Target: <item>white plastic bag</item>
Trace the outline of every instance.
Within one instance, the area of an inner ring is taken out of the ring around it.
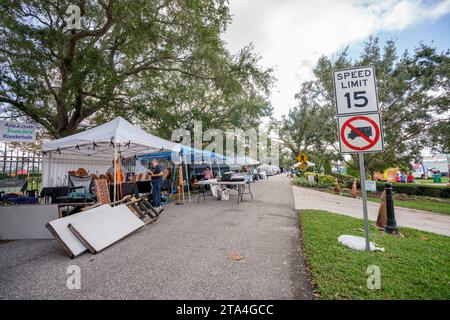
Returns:
[[[225,190],[222,190],[221,196],[221,200],[227,201],[228,199],[229,201],[229,190],[227,189],[223,189]]]
[[[210,186],[211,190],[212,196],[216,198],[218,197],[218,190],[217,186],[213,185]]]
[[[347,235],[342,235],[338,237],[338,241],[345,246],[356,250],[363,251],[365,250],[365,238],[357,236]],[[384,252],[386,250],[383,248],[376,247],[376,243],[370,242],[369,245],[370,251],[380,251]]]

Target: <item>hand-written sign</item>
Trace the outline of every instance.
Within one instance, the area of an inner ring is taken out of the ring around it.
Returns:
[[[376,186],[376,181],[367,180],[366,182],[365,180],[365,183],[366,191],[375,192],[377,191]]]
[[[4,121],[0,121],[0,141],[17,142],[36,142],[36,129],[35,125],[31,124],[14,122]]]

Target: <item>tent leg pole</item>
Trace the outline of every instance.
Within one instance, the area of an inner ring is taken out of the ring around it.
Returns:
[[[117,178],[117,146],[115,142],[114,149],[114,177],[113,184],[114,182],[113,189],[113,202],[116,202],[116,195],[117,181],[116,176]]]
[[[188,190],[188,194],[189,202],[191,202],[190,186],[189,185],[189,175],[187,166],[186,157],[184,154],[185,163],[185,167],[186,175]]]

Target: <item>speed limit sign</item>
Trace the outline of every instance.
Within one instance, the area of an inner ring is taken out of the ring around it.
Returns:
[[[359,159],[361,186],[363,206],[366,251],[370,250],[369,233],[369,227],[367,203],[367,198],[365,186],[365,178],[366,174],[364,164],[364,153],[369,152],[380,152],[384,150],[382,134],[381,117],[379,113],[378,101],[376,88],[375,71],[373,66],[362,67],[333,71],[333,79],[337,116],[339,143],[341,153],[359,153]]]
[[[366,113],[374,113],[379,111],[376,87],[375,78],[375,71],[373,66],[334,71],[333,74],[333,78],[335,93],[337,115],[348,115]]]

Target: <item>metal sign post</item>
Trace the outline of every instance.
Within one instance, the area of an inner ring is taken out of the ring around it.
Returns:
[[[359,155],[360,178],[361,187],[363,204],[363,206],[364,226],[365,232],[365,238],[366,250],[368,251],[370,250],[369,237],[369,225],[368,218],[367,199],[365,181],[365,173],[364,158],[364,154],[362,151]]]

